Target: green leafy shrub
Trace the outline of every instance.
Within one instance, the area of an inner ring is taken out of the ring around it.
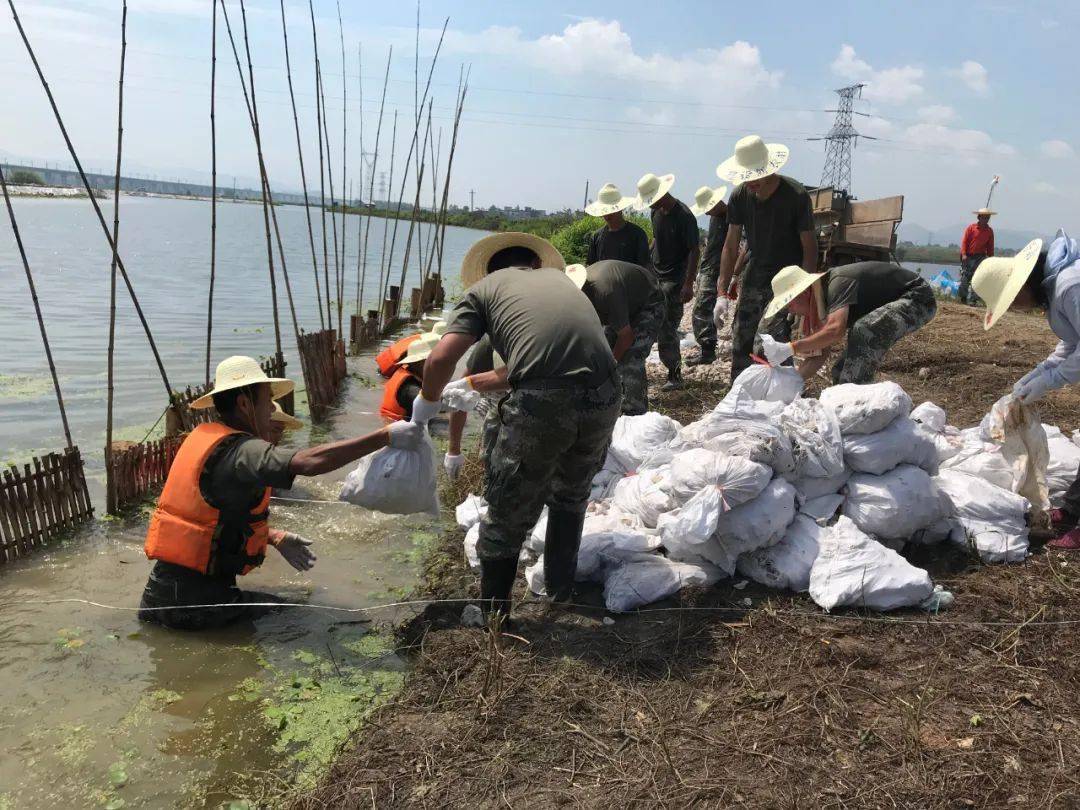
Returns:
[[[14,170],[8,178],[8,182],[14,185],[32,185],[41,186],[45,185],[43,178],[35,172],[26,170]]]
[[[585,263],[587,255],[589,238],[592,233],[604,225],[604,219],[587,215],[579,218],[555,232],[550,238],[553,245],[558,249],[565,259],[567,264]],[[651,242],[652,237],[651,220],[644,216],[630,215],[627,219],[643,228]]]

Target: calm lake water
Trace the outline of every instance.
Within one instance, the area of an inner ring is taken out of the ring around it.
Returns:
[[[404,665],[369,628],[402,615],[389,609],[369,614],[300,607],[214,633],[186,634],[140,625],[133,613],[150,567],[142,551],[147,516],[144,509],[121,520],[97,519],[61,543],[0,569],[0,809],[74,807],[218,807],[241,798],[263,807],[281,788],[285,777],[314,775],[368,707],[403,677]],[[17,200],[16,210],[38,287],[76,441],[87,457],[92,492],[101,515],[109,252],[86,200]],[[272,524],[314,540],[319,562],[309,574],[294,573],[273,551],[244,584],[302,603],[352,609],[398,601],[412,587],[421,555],[439,527],[437,519],[378,515],[335,501],[345,470],[299,481],[290,501],[274,501]],[[124,197],[121,202],[121,249],[175,387],[203,380],[210,205],[204,202]],[[15,458],[64,446],[57,411],[25,281],[5,214],[0,228],[0,458]],[[272,353],[274,345],[261,210],[255,205],[220,205],[214,355]],[[143,439],[165,406],[164,392],[126,293],[118,299],[117,424],[120,438]],[[287,436],[290,446],[357,435],[379,427],[373,352],[349,360],[349,379],[339,407],[325,426]],[[278,208],[301,322],[311,330],[319,324],[303,208]],[[450,228],[447,235],[446,276],[451,290],[461,256],[481,232]],[[358,217],[349,217],[346,290],[354,297]],[[295,379],[301,378],[281,283],[283,347]],[[399,273],[405,229],[399,226],[394,277]],[[372,246],[381,244],[383,221],[372,219]],[[367,260],[377,276],[379,252],[373,249]],[[83,598],[110,608],[58,601]]]

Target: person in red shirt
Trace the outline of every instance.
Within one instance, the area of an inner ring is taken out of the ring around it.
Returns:
[[[961,303],[972,304],[971,280],[981,260],[994,255],[994,233],[989,224],[989,219],[995,212],[984,207],[974,212],[978,220],[965,228],[961,243],[961,278],[958,294]]]

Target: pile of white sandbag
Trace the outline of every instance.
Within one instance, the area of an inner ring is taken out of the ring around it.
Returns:
[[[579,555],[577,580],[603,583],[607,609],[624,612],[669,596],[688,585],[707,585],[735,573],[769,587],[805,591],[826,610],[846,606],[883,610],[920,606],[932,610],[948,604],[952,596],[935,588],[929,574],[897,553],[907,544],[959,543],[988,563],[1022,561],[1027,555],[1030,514],[1046,508],[1046,492],[1058,501],[1080,468],[1080,444],[1050,426],[1043,429],[1030,411],[1005,397],[979,427],[961,431],[948,425],[946,412],[929,402],[913,409],[911,399],[898,384],[839,385],[825,390],[819,399],[802,398],[802,381],[791,368],[755,365],[741,374],[726,397],[700,419],[685,426],[656,412],[618,419],[603,469],[595,477]],[[530,589],[542,594],[545,513],[527,539],[523,552]],[[465,545],[471,564],[476,564],[475,547],[486,504],[472,495],[458,509],[458,522],[468,530]]]

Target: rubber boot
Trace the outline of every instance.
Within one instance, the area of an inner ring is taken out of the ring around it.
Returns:
[[[709,365],[715,362],[716,358],[716,352],[714,347],[706,347],[702,346],[699,357],[687,361],[686,365],[691,367],[703,365]]]
[[[577,563],[577,557],[581,539],[584,518],[584,514],[551,509],[549,513],[545,539],[544,558],[544,567],[545,589],[550,600],[555,603],[571,602],[574,587]]]
[[[516,576],[518,559],[514,557],[504,559],[481,559],[481,608],[485,619],[489,618],[489,614],[493,612],[501,612],[505,619],[509,618],[511,605],[511,593]]]
[[[677,370],[673,372],[669,371],[668,380],[661,388],[661,392],[668,392],[680,390],[684,387],[681,370]]]

